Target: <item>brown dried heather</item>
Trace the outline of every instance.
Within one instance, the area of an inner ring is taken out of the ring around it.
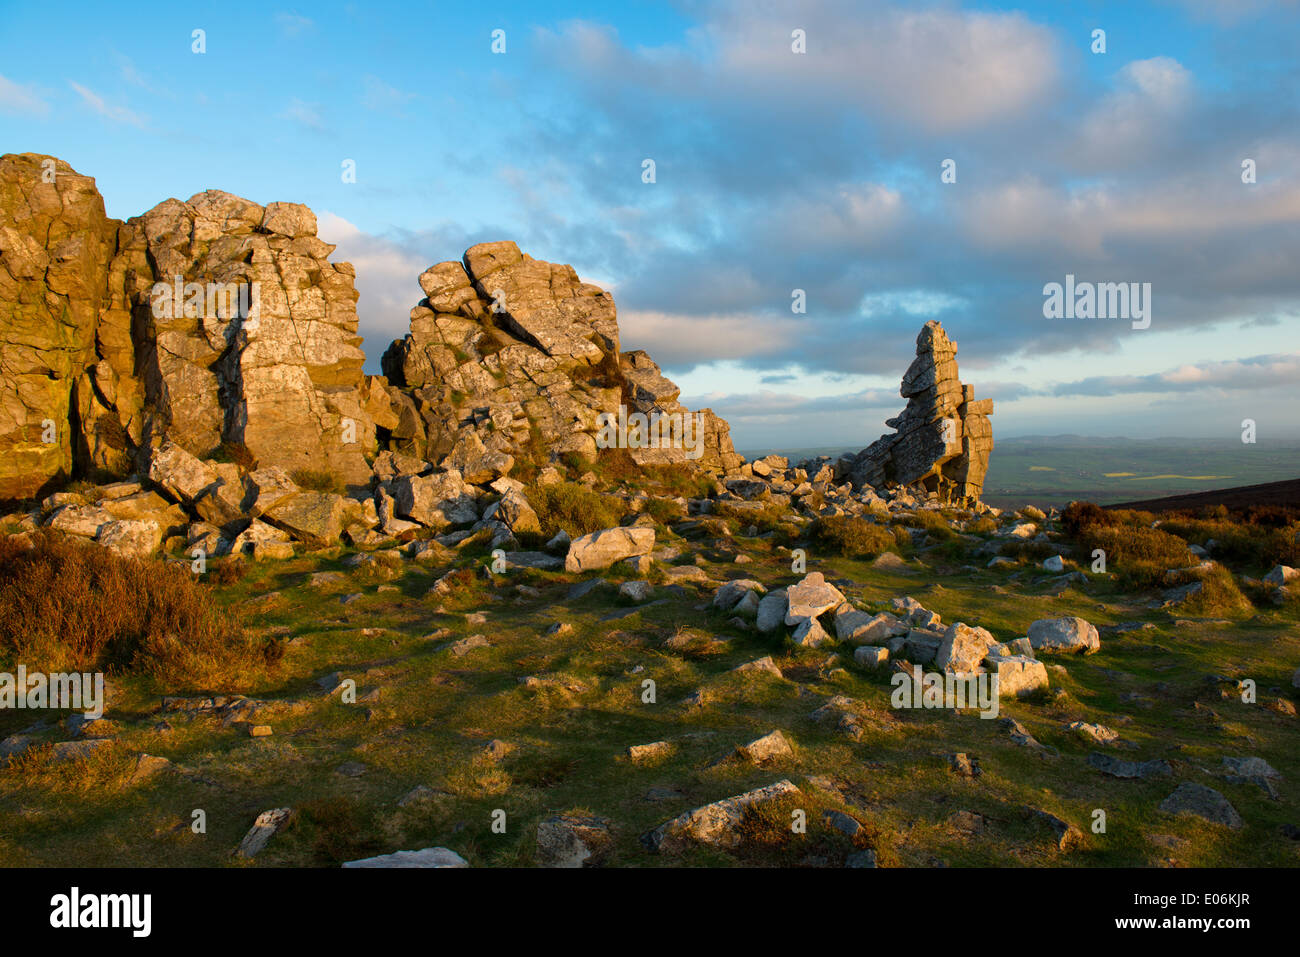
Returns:
[[[238,616],[215,602],[210,588],[196,582],[187,565],[127,559],[97,545],[73,540],[44,530],[27,540],[18,536],[0,537],[0,659],[40,672],[81,671],[133,672],[152,676],[166,689],[232,691],[248,685],[277,657],[275,648],[258,645],[244,637]]]

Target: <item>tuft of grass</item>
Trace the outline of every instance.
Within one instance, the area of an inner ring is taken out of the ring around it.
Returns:
[[[311,849],[313,860],[320,865],[337,865],[345,861],[371,856],[381,848],[376,836],[372,811],[353,798],[335,796],[308,799],[297,807],[290,826],[290,834],[306,843]]]
[[[537,514],[544,536],[551,537],[563,528],[570,536],[582,535],[617,526],[622,516],[622,511],[617,501],[577,483],[562,482],[551,485],[529,487],[524,491],[529,503]]]
[[[930,535],[938,541],[948,541],[956,538],[956,533],[952,530],[949,520],[943,513],[932,510],[917,510],[898,517],[896,521],[899,525],[924,529]]]
[[[872,559],[887,551],[897,550],[898,545],[894,533],[889,529],[854,516],[836,516],[817,520],[810,529],[813,538],[839,555],[855,558]]]
[[[336,471],[324,469],[304,469],[293,470],[290,477],[299,488],[306,490],[339,494],[343,494],[346,490],[346,484],[342,476]]]
[[[245,471],[255,471],[258,466],[258,461],[250,449],[244,444],[235,442],[225,441],[210,451],[206,458],[213,461],[224,463],[233,463]]]

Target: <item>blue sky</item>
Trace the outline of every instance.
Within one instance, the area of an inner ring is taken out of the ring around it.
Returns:
[[[169,198],[217,187],[259,201],[304,201],[318,213],[321,235],[357,266],[361,328],[373,372],[388,341],[404,333],[421,271],[479,241],[512,238],[534,257],[565,262],[615,293],[625,348],[646,348],[681,386],[687,403],[711,406],[731,421],[738,448],[869,444],[902,405],[896,390],[922,322],[937,317],[959,344],[963,379],[996,401],[995,435],[1056,434],[1235,436],[1244,417],[1257,419],[1261,442],[1300,435],[1300,4],[1279,0],[1169,0],[1123,3],[891,3],[839,0],[675,3],[308,3],[158,4],[128,17],[110,5],[0,3],[0,150],[54,153],[97,180],[110,215],[127,219]],[[1136,331],[1127,320],[1046,320],[1042,288],[1069,273],[1084,281],[1152,283],[1152,327]],[[806,290],[807,313],[790,312],[792,290]],[[792,30],[805,30],[807,53],[791,52]],[[1256,160],[1257,183],[1240,181],[1245,158]],[[944,159],[956,161],[956,183],[939,181]],[[1091,52],[1093,29],[1106,30],[1106,53]],[[342,161],[356,161],[356,183],[341,182]],[[492,31],[505,30],[506,53],[492,53]],[[656,161],[656,182],[641,182],[644,159]],[[192,52],[193,30],[205,30],[206,53]]]

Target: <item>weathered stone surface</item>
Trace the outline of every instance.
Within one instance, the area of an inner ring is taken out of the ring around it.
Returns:
[[[1244,821],[1230,802],[1218,791],[1205,786],[1185,781],[1177,787],[1174,792],[1160,803],[1159,809],[1167,813],[1194,815],[1212,823],[1222,824],[1232,829],[1238,829],[1244,826]]]
[[[599,866],[612,848],[611,822],[607,819],[595,816],[564,814],[550,817],[540,822],[537,831],[537,862],[541,867],[564,868],[575,868]]]
[[[889,613],[871,614],[854,609],[846,603],[838,609],[834,621],[837,638],[855,645],[873,645],[882,644],[890,638],[899,635],[905,635],[909,629],[908,625]]]
[[[1172,768],[1168,762],[1162,759],[1158,759],[1142,762],[1128,761],[1103,752],[1090,752],[1087,763],[1102,773],[1112,777],[1127,779],[1146,779],[1163,776],[1172,775]]]
[[[715,592],[711,602],[712,606],[725,611],[732,610],[748,593],[757,592],[760,596],[766,592],[765,587],[758,581],[751,579],[733,579],[720,586]]]
[[[633,556],[649,554],[654,548],[655,533],[653,528],[639,527],[618,527],[604,530],[579,537],[571,541],[565,562],[565,569],[569,572],[579,572],[607,568],[619,561]]]
[[[736,749],[736,754],[742,760],[756,765],[763,766],[784,759],[793,758],[794,754],[787,740],[780,730],[775,730]]]
[[[845,599],[842,593],[832,585],[825,582],[823,574],[819,572],[810,572],[800,582],[787,588],[787,606],[785,618],[785,625],[796,625],[803,619],[816,617],[843,604]]]
[[[889,482],[905,485],[915,484],[937,494],[942,501],[969,504],[979,500],[993,442],[988,416],[993,410],[989,400],[975,401],[973,388],[959,382],[956,358],[957,348],[937,321],[927,321],[917,339],[915,359],[904,375],[899,393],[909,402],[901,414],[885,423],[897,431],[882,437],[858,454],[849,465],[849,477],[855,486],[879,486]]]
[[[1096,627],[1080,617],[1064,616],[1058,618],[1037,620],[1028,627],[1028,638],[1035,652],[1048,653],[1061,652],[1091,654],[1100,650],[1100,638]]]
[[[302,491],[277,502],[263,514],[267,522],[285,531],[296,540],[315,546],[323,547],[337,542],[341,533],[347,503],[343,497],[332,493],[313,491]]]
[[[596,456],[600,414],[618,415],[625,396],[631,399],[629,412],[663,416],[678,424],[678,440],[661,447],[627,449],[637,464],[691,463],[716,472],[737,468],[743,460],[733,451],[728,425],[706,408],[689,420],[694,434],[682,430],[690,413],[677,403],[678,390],[644,353],[619,354],[616,309],[609,293],[580,281],[571,267],[531,259],[510,241],[479,244],[466,251],[462,261],[436,264],[419,277],[426,297],[411,312],[410,333],[390,345],[382,360],[387,382],[407,391],[411,404],[399,431],[392,432],[411,453],[463,471],[468,482],[488,481],[537,437],[556,455],[572,451],[589,458]]]
[[[468,868],[468,863],[460,855],[444,847],[433,847],[415,851],[399,851],[389,854],[343,862],[341,866],[347,868]]]
[[[1049,678],[1045,665],[1030,657],[1013,655],[1008,656],[992,654],[984,659],[983,666],[989,672],[998,676],[998,697],[1021,697],[1049,688]]]
[[[484,512],[484,519],[495,518],[504,523],[514,534],[531,534],[540,535],[542,530],[538,516],[522,492],[510,489],[495,503]]]
[[[480,516],[473,488],[464,482],[459,472],[451,470],[423,476],[402,476],[388,484],[399,516],[429,527],[440,529],[450,525],[476,522]]]
[[[773,784],[703,806],[664,823],[643,837],[643,844],[654,853],[679,853],[694,843],[727,848],[739,847],[743,838],[738,828],[747,807],[777,801],[800,794],[799,789],[787,779]]]
[[[974,627],[958,622],[949,626],[935,655],[934,665],[943,670],[958,673],[972,672],[979,666],[996,642],[992,635],[985,629]]]
[[[270,508],[285,483],[246,482],[247,472],[274,467],[330,473],[354,485],[424,473],[429,461],[457,471],[470,486],[505,477],[521,452],[595,456],[600,414],[630,410],[677,423],[670,447],[628,449],[637,462],[682,462],[720,473],[739,468],[726,423],[707,410],[691,414],[677,403],[678,391],[645,353],[620,354],[615,306],[607,292],[579,280],[571,267],[533,260],[508,241],[468,249],[461,263],[439,263],[418,278],[426,298],[411,311],[411,333],[384,354],[385,376],[363,376],[352,265],[329,262],[334,248],[316,237],[316,216],[302,204],[278,202],[263,206],[216,189],[167,201],[124,223],[107,219],[93,181],[53,158],[26,154],[0,156],[0,340],[6,356],[0,403],[0,500],[34,495],[74,474],[100,469],[125,475],[136,463],[194,516],[219,527],[233,526]],[[241,466],[214,483],[205,473],[217,449]],[[538,481],[557,481],[559,470],[546,468]],[[169,444],[190,454],[181,464]]]
[[[155,521],[114,520],[106,523],[99,528],[97,542],[124,557],[147,559],[154,556],[162,542],[162,532]]]
[[[114,250],[118,221],[107,219],[102,198],[90,177],[79,175],[65,162],[40,154],[0,155],[0,349],[4,356],[4,374],[0,378],[0,501],[37,497],[55,481],[71,476],[78,453],[124,472],[126,440],[120,421],[97,430],[99,414],[104,410],[96,386],[113,393],[113,369],[99,366],[94,333],[106,300],[108,265]],[[74,431],[71,421],[81,406],[88,415],[87,433]],[[138,418],[130,423],[139,432]],[[109,442],[121,448],[103,448]]]
[[[1300,569],[1293,568],[1279,564],[1275,566],[1263,577],[1263,581],[1269,584],[1277,586],[1284,586],[1300,580]]]
[[[263,849],[269,841],[289,820],[291,809],[286,807],[265,811],[258,815],[249,831],[233,853],[238,857],[252,858]]]
[[[788,605],[787,589],[779,588],[768,593],[760,601],[756,613],[756,628],[763,633],[771,633],[777,631],[783,627]]]

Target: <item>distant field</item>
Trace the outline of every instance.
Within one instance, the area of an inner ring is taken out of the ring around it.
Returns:
[[[1300,442],[1294,441],[1245,445],[1236,440],[1177,439],[1137,440],[1115,437],[1060,436],[1019,438],[996,438],[983,498],[994,506],[1063,505],[1074,499],[1110,504],[1294,479],[1300,476]],[[794,460],[824,454],[835,458],[849,449],[845,447],[778,450]],[[743,453],[750,459],[766,454],[767,450]]]
[[[1143,441],[1121,438],[1058,437],[996,439],[983,497],[990,504],[1000,506],[1025,504],[1062,505],[1074,499],[1110,504],[1294,479],[1300,476],[1300,442],[1243,445],[1240,441],[1187,440],[1167,439]]]

